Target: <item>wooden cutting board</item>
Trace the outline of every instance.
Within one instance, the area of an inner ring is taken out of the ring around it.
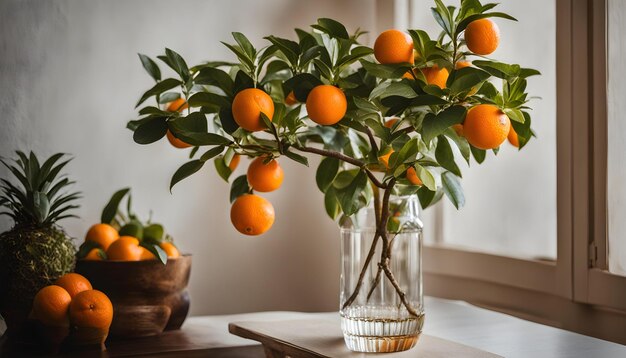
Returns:
[[[301,319],[303,320],[243,322],[229,323],[229,332],[238,336],[258,341],[263,344],[267,357],[275,358],[288,356],[294,358],[325,357],[359,357],[382,356],[390,358],[412,357],[429,358],[459,357],[478,358],[492,358],[501,356],[457,343],[428,335],[422,334],[418,343],[413,349],[404,352],[377,354],[352,352],[347,349],[344,342],[339,319],[334,320],[314,319]]]

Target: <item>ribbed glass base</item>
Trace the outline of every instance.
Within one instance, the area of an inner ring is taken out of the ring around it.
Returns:
[[[358,352],[396,352],[408,350],[415,346],[421,333],[424,315],[417,317],[398,319],[383,319],[342,317],[342,328],[346,345],[350,350]]]

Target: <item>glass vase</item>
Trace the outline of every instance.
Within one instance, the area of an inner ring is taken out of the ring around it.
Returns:
[[[418,217],[419,206],[417,195],[397,197],[390,197],[388,222],[386,226],[386,239],[376,234],[376,216],[373,202],[350,217],[344,217],[341,222],[341,255],[340,306],[341,324],[346,345],[350,350],[360,352],[394,352],[407,350],[416,345],[422,329],[424,320],[421,264],[422,236],[423,225]],[[384,245],[388,248],[387,253],[383,252]]]

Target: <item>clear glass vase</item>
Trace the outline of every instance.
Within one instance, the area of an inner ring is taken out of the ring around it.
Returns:
[[[342,329],[346,345],[350,350],[360,352],[394,352],[408,350],[417,343],[424,321],[421,262],[422,240],[422,224],[418,217],[419,204],[416,195],[391,198],[389,204],[389,220],[387,226],[387,235],[385,239],[376,235],[376,220],[374,204],[361,210],[351,217],[344,217],[341,223],[341,251],[340,310]],[[389,249],[386,255],[382,252],[385,241]]]

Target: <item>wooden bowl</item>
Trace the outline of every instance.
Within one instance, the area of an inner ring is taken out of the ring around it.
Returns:
[[[157,260],[137,261],[93,261],[81,260],[77,261],[75,271],[88,279],[94,288],[103,292],[110,298],[114,307],[114,314],[109,336],[126,338],[156,335],[166,330],[172,330],[179,329],[186,318],[189,308],[189,295],[186,289],[189,280],[191,265],[191,255],[183,255],[178,258],[168,259],[166,266]]]

